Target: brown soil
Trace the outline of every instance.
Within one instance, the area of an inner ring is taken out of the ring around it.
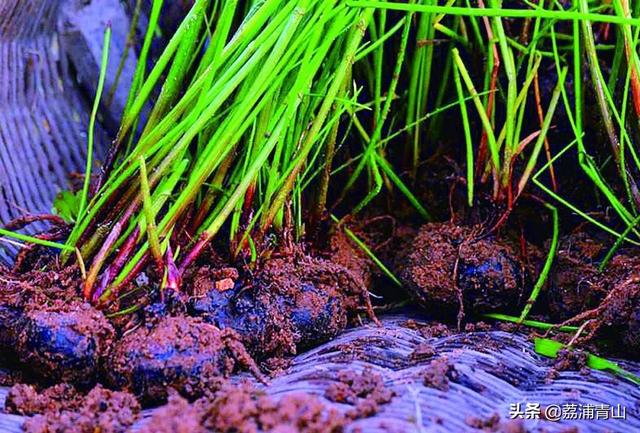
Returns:
[[[465,332],[470,332],[468,333],[477,332],[486,332],[491,330],[492,329],[492,325],[488,323],[481,321],[474,323],[467,323],[465,326]]]
[[[300,431],[309,432],[342,431],[352,420],[376,414],[394,395],[373,371],[343,371],[324,396],[331,401],[353,406],[343,414],[329,409],[318,397],[302,394],[276,399],[245,385],[233,389],[225,378],[245,367],[261,378],[252,356],[260,360],[267,371],[282,371],[287,357],[332,339],[361,313],[369,312],[367,286],[376,278],[370,260],[339,231],[330,236],[330,247],[324,253],[328,260],[296,252],[262,259],[253,267],[235,268],[220,260],[208,265],[201,263],[186,274],[182,292],[164,291],[162,299],[153,290],[143,296],[148,305],[137,313],[113,322],[92,306],[78,301],[78,273],[72,269],[36,272],[0,279],[0,348],[6,362],[18,362],[26,368],[27,379],[43,384],[64,383],[40,392],[27,384],[14,387],[7,403],[15,414],[36,415],[27,427],[31,431],[47,431],[75,426],[76,431],[123,431],[137,416],[138,409],[117,413],[119,396],[134,397],[97,388],[86,397],[69,384],[84,390],[101,378],[112,387],[130,392],[144,405],[170,401],[150,422],[145,431]],[[527,268],[510,242],[478,236],[478,228],[442,223],[425,225],[413,236],[402,236],[407,242],[395,261],[395,270],[409,292],[425,309],[449,318],[462,311],[472,318],[487,311],[519,311],[528,293]],[[556,318],[567,318],[593,308],[574,320],[592,320],[584,334],[622,342],[628,355],[636,356],[640,347],[640,259],[620,253],[602,274],[596,268],[605,250],[600,243],[583,234],[563,238],[549,286],[550,313]],[[460,378],[454,366],[430,344],[421,344],[410,355],[411,361],[431,361],[422,374],[425,385],[444,391]],[[454,328],[439,322],[421,323],[411,320],[406,325],[428,338],[450,335]],[[584,357],[568,351],[557,358],[555,370],[584,368]],[[470,420],[485,431],[521,431],[516,424],[488,420]],[[465,332],[486,332],[491,325],[481,322],[465,324]],[[89,396],[107,401],[97,409]],[[384,245],[385,255],[394,248]]]
[[[103,340],[109,336],[108,324],[96,337],[81,337],[81,330],[97,330],[107,323],[103,319],[85,310],[73,299],[81,299],[78,293],[80,272],[76,268],[52,269],[53,263],[47,266],[39,261],[39,267],[35,270],[23,273],[16,273],[4,268],[0,274],[0,365],[14,368],[26,359],[35,361],[34,367],[40,370],[36,376],[41,380],[54,382],[63,376],[68,379],[81,378],[84,382],[84,374],[89,373],[87,383],[92,380],[97,351],[103,348]],[[76,343],[96,343],[92,353],[82,354],[82,359],[74,359],[75,355],[70,347],[72,340]],[[70,364],[77,361],[80,365],[79,375],[70,370]],[[42,339],[42,346],[38,351],[30,349],[31,343],[37,344],[37,339]],[[33,375],[33,371],[27,371],[27,375]],[[43,371],[40,366],[48,366]]]
[[[256,357],[265,360],[271,358],[269,365],[284,365],[283,357],[330,340],[346,327],[349,316],[360,312],[368,299],[363,280],[351,270],[331,261],[298,253],[268,258],[252,270],[247,268],[241,272],[219,260],[209,266],[200,264],[185,277],[185,293],[164,290],[162,298],[153,290],[132,301],[148,304],[136,313],[108,320],[103,313],[81,301],[79,272],[73,268],[58,270],[50,268],[18,275],[9,273],[0,280],[0,350],[4,363],[17,363],[26,373],[26,378],[42,384],[65,383],[87,388],[101,378],[115,388],[132,391],[145,404],[163,401],[171,387],[187,398],[194,399],[217,388],[221,380],[242,367],[250,368],[257,377],[262,377],[246,348]],[[3,383],[12,384],[16,378],[2,374]],[[107,311],[113,312],[127,305],[118,302]]]
[[[380,406],[390,402],[396,393],[386,387],[380,375],[375,373],[368,367],[360,373],[350,370],[341,371],[338,376],[339,382],[330,384],[325,393],[325,397],[331,401],[339,403],[345,403],[355,406],[352,410],[348,411],[346,415],[352,419],[366,418],[374,415],[380,410]]]
[[[429,311],[450,316],[456,312],[473,313],[477,314],[496,311],[509,312],[522,305],[526,294],[526,274],[525,267],[509,244],[490,238],[477,238],[474,228],[458,226],[448,223],[431,223],[423,226],[418,234],[399,256],[396,262],[397,273],[415,300]]]
[[[485,418],[470,416],[465,420],[466,424],[475,429],[483,432],[500,433],[526,433],[529,431],[525,428],[523,420],[508,420],[502,421],[497,413]]]
[[[606,252],[606,248],[597,240],[584,233],[580,233],[566,237],[561,241],[555,267],[548,290],[549,312],[553,320],[564,320],[564,323],[581,325],[586,323],[585,330],[578,342],[593,341],[606,350],[637,359],[640,344],[640,278],[638,274],[640,259],[633,251],[625,251],[613,257],[602,272],[598,270],[599,262]],[[563,357],[560,367],[573,364]]]
[[[594,316],[599,331],[599,336],[603,337],[605,341],[613,343],[620,353],[637,359],[640,352],[640,276],[636,273],[618,283],[598,309],[599,311]]]
[[[17,273],[8,271],[0,274],[0,305],[9,305],[25,307],[29,304],[33,305],[42,306],[60,299],[80,299],[81,278],[79,269],[75,266],[60,268],[53,262],[44,261],[30,271]]]
[[[290,355],[330,340],[347,326],[347,311],[356,311],[363,303],[364,285],[347,269],[330,261],[303,255],[269,259],[232,289],[221,291],[214,286],[219,279],[212,279],[207,283],[206,278],[197,280],[198,297],[194,297],[192,305],[193,313],[221,328],[230,328],[236,331],[251,354],[260,359]]]
[[[29,307],[25,312],[18,338],[17,351],[21,363],[33,375],[48,383],[68,382],[89,386],[95,382],[101,360],[110,348],[114,335],[114,330],[102,313],[88,304],[75,301],[67,302],[58,300],[43,308]]]
[[[73,387],[66,385],[56,385],[39,393],[32,387],[25,385],[17,385],[12,388],[7,398],[6,410],[12,413],[24,415],[36,415],[26,420],[23,428],[26,433],[44,433],[55,432],[78,433],[116,433],[125,432],[138,418],[141,407],[133,395],[123,392],[116,392],[105,389],[99,385],[85,395],[78,393]]]
[[[432,360],[428,366],[423,369],[423,379],[424,385],[433,388],[443,391],[449,391],[450,381],[456,381],[458,378],[458,373],[454,366],[449,361],[445,356]]]
[[[405,323],[406,328],[417,330],[423,337],[427,338],[440,337],[450,335],[455,331],[445,324],[437,322],[422,323],[411,319]]]
[[[607,278],[598,271],[597,259],[603,252],[604,248],[601,243],[584,233],[580,233],[566,237],[560,241],[557,255],[551,275],[548,289],[549,311],[554,320],[565,320],[587,309],[597,306],[604,298],[608,289],[607,284]]]
[[[587,354],[579,350],[561,349],[558,353],[554,363],[554,368],[558,371],[581,371],[587,367]]]
[[[584,376],[590,376],[591,370],[587,365],[587,353],[578,349],[564,348],[559,351],[554,361],[553,368],[549,370],[546,376],[546,382],[550,383],[558,378],[561,371],[579,371]]]
[[[594,308],[588,309],[588,304],[579,309],[580,312],[564,322],[566,324],[574,324],[585,325],[583,333],[578,341],[581,342],[594,341],[607,351],[637,359],[640,348],[640,276],[637,271],[640,264],[640,258],[625,255],[621,254],[613,258],[607,267],[599,276],[603,290],[606,295]]]
[[[397,253],[397,247],[403,240],[411,237],[414,231],[410,226],[398,226],[395,219],[388,215],[376,215],[365,219],[361,219],[351,216],[344,222],[344,226],[333,227],[330,231],[326,248],[322,248],[322,253],[331,261],[348,269],[360,284],[367,288],[376,290],[393,297],[393,293],[386,293],[389,283],[384,274],[364,250],[353,241],[346,233],[345,227],[357,236],[378,259],[387,264],[392,262]]]
[[[213,290],[220,292],[233,289],[239,279],[239,272],[237,268],[231,267],[221,267],[219,268],[207,266],[197,267],[192,278],[189,282],[187,289],[188,289],[194,303],[201,299],[206,299],[207,295]]]
[[[436,355],[437,351],[431,344],[425,343],[420,343],[414,350],[410,355],[410,359],[415,362],[419,362],[424,360],[429,359]]]
[[[202,424],[202,414],[198,407],[191,404],[185,399],[175,392],[170,392],[167,404],[156,410],[148,423],[145,424],[139,431],[139,433],[209,433]]]
[[[364,287],[371,287],[376,270],[376,266],[362,250],[350,240],[343,230],[337,229],[332,234],[329,241],[329,254],[330,260],[336,264],[344,267],[349,270],[356,280]],[[360,231],[357,236],[361,239],[364,237]],[[368,245],[372,244],[365,239],[362,239]],[[350,229],[354,230],[351,226]]]
[[[130,333],[116,343],[107,363],[106,376],[112,386],[132,392],[144,403],[152,403],[166,400],[168,388],[172,388],[189,398],[196,398],[220,385],[221,379],[228,376],[242,366],[258,371],[251,358],[238,341],[238,336],[231,330],[222,330],[197,318],[187,317],[168,317],[160,319],[157,324],[149,324]]]
[[[58,384],[51,387],[47,388],[40,392],[32,385],[22,384],[17,384],[12,387],[8,393],[5,405],[5,410],[10,413],[29,416],[43,413],[74,409],[79,407],[82,397],[74,387],[68,384]]]
[[[157,411],[142,431],[143,433],[160,432],[199,432],[214,431],[222,433],[254,433],[259,431],[311,433],[341,433],[347,424],[347,419],[336,410],[329,408],[316,397],[305,393],[292,394],[278,398],[266,396],[247,384],[224,386],[218,391],[202,398],[190,405],[185,399],[175,395],[170,398],[168,405]],[[178,426],[174,431],[169,426]]]

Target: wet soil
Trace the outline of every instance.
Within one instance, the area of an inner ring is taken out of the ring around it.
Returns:
[[[87,323],[93,320],[87,317],[88,313],[77,300],[81,299],[78,289],[80,273],[76,267],[57,269],[54,264],[45,265],[43,258],[36,260],[38,268],[28,272],[17,273],[5,268],[0,269],[0,364],[13,365],[19,362],[19,350],[22,358],[30,355],[24,351],[30,339],[42,338],[48,341],[42,352],[33,354],[33,357],[45,363],[47,358],[51,359],[55,357],[63,361],[65,357],[64,353],[53,354],[58,349],[63,352],[64,341],[68,335],[72,339],[75,331],[87,327],[94,330],[104,324],[104,320],[98,319],[99,324],[93,327]],[[53,322],[64,317],[65,325],[57,326]],[[48,337],[40,331],[52,324]],[[81,311],[76,314],[72,311],[77,308]],[[67,350],[67,355],[71,353]]]
[[[106,373],[107,380],[115,389],[125,389],[133,393],[145,404],[157,403],[166,399],[168,388],[172,388],[189,398],[196,398],[219,386],[221,379],[228,376],[242,366],[254,367],[253,361],[238,341],[238,337],[233,331],[220,329],[197,318],[185,317],[168,317],[160,319],[157,323],[144,326],[130,333],[116,343],[108,359]]]
[[[450,386],[450,381],[456,381],[458,378],[458,373],[455,368],[446,357],[440,357],[431,361],[428,366],[423,369],[422,376],[424,385],[442,391],[448,391]]]
[[[596,308],[585,313],[578,314],[577,319],[590,320],[590,334],[586,337],[596,336],[607,349],[612,350],[624,356],[636,359],[640,356],[640,275],[634,270],[631,275],[615,284],[603,302]]]
[[[352,419],[357,419],[369,417],[375,415],[379,410],[381,406],[390,402],[395,395],[394,392],[386,387],[381,375],[374,373],[369,367],[360,373],[349,370],[343,370],[338,375],[338,382],[330,384],[325,393],[325,397],[332,402],[349,404],[354,407],[346,413],[346,416]]]
[[[78,301],[78,273],[72,269],[28,274],[1,280],[0,291],[0,343],[5,363],[21,364],[26,380],[40,384],[60,384],[41,391],[27,384],[14,387],[7,406],[15,413],[35,416],[26,427],[30,431],[54,431],[72,427],[83,433],[98,425],[101,431],[123,431],[136,419],[139,408],[120,409],[130,398],[145,406],[169,401],[145,427],[146,431],[209,431],[250,432],[263,430],[319,432],[343,430],[353,420],[373,416],[395,396],[374,371],[343,371],[324,396],[328,401],[352,406],[343,413],[329,408],[323,399],[305,394],[276,398],[267,396],[247,385],[231,387],[225,379],[243,369],[263,379],[254,359],[260,362],[264,372],[283,372],[289,356],[331,340],[367,312],[368,288],[376,278],[366,257],[357,253],[348,239],[332,233],[330,247],[321,258],[302,253],[276,254],[252,266],[234,267],[220,260],[189,271],[180,291],[149,292],[146,297],[147,306],[129,317],[113,320],[89,304]],[[467,316],[465,332],[483,332],[491,326],[474,320],[482,313],[520,311],[531,284],[528,275],[530,269],[511,242],[479,234],[478,228],[442,223],[425,225],[412,236],[394,237],[405,241],[396,245],[395,270],[411,296],[426,310],[441,318]],[[640,260],[626,251],[614,257],[604,273],[597,268],[606,249],[596,240],[581,234],[563,238],[546,292],[551,318],[566,319],[581,315],[592,323],[584,329],[584,340],[598,336],[618,343],[628,356],[636,356],[640,347]],[[415,362],[428,362],[420,374],[424,385],[446,392],[460,377],[453,364],[426,342],[416,347],[408,357]],[[406,325],[428,338],[450,335],[455,330],[445,323],[408,321]],[[554,371],[584,368],[584,358],[569,350],[559,355]],[[487,420],[472,420],[483,431],[521,431],[517,424]],[[98,380],[123,393],[98,388],[84,395]],[[104,399],[97,409],[92,397]],[[388,254],[395,247],[386,245],[381,250]],[[6,376],[7,384],[17,378]]]
[[[24,415],[34,415],[26,420],[22,430],[28,433],[44,433],[55,432],[78,433],[116,433],[125,432],[138,419],[141,408],[135,397],[128,393],[111,391],[98,385],[86,394],[81,393],[71,386],[62,384],[54,386],[39,392],[32,386],[26,385],[15,385],[7,396],[6,409],[9,413]]]
[[[582,375],[586,377],[590,375],[591,370],[587,365],[587,353],[581,350],[573,348],[563,348],[558,353],[554,361],[553,368],[547,373],[547,382],[551,382],[556,379],[561,371],[578,371]]]
[[[410,360],[415,362],[419,362],[434,357],[437,353],[435,348],[431,344],[427,343],[420,343],[413,351],[410,355]]]
[[[214,393],[189,404],[187,400],[177,395],[170,397],[169,404],[157,411],[141,431],[145,433],[193,432],[252,433],[260,431],[312,433],[341,433],[348,422],[347,418],[335,409],[329,407],[317,397],[304,393],[289,394],[279,398],[268,396],[246,384],[239,385],[227,385]]]
[[[527,433],[528,431],[525,427],[522,420],[501,420],[499,414],[495,414],[485,418],[475,417],[471,416],[466,419],[466,424],[470,427],[483,432],[500,433]]]
[[[207,429],[202,425],[202,415],[198,408],[175,392],[170,392],[167,404],[160,408],[154,413],[149,422],[142,427],[139,431],[141,433],[208,433]]]
[[[114,392],[98,387],[86,394],[81,393],[103,379],[112,387],[127,390],[146,405],[169,399],[169,404],[152,419],[145,431],[214,431],[252,432],[260,430],[319,432],[341,431],[350,419],[372,415],[393,397],[373,371],[343,371],[324,397],[354,407],[345,416],[327,408],[321,399],[304,394],[274,400],[247,386],[226,386],[225,378],[243,368],[260,376],[252,357],[274,372],[286,365],[285,358],[333,339],[351,323],[370,312],[367,294],[379,272],[369,258],[338,228],[329,235],[328,246],[316,257],[296,252],[273,256],[254,265],[237,268],[214,259],[192,271],[181,292],[148,295],[143,309],[131,316],[108,319],[104,313],[80,300],[81,279],[77,268],[53,269],[47,260],[54,256],[43,249],[20,259],[21,275],[10,275],[9,269],[0,268],[0,363],[22,366],[25,377],[0,374],[0,381],[12,382],[23,378],[43,384],[63,383],[41,391],[28,385],[15,386],[8,402],[16,413],[39,414],[26,425],[27,431],[122,431],[134,421],[140,408],[131,394]],[[350,226],[383,261],[391,263],[412,298],[430,313],[450,321],[454,318],[473,320],[485,312],[516,313],[520,311],[531,287],[529,264],[506,237],[483,235],[484,227],[439,223],[423,225],[417,232],[410,226],[399,236],[357,222]],[[640,352],[640,261],[631,254],[618,254],[603,273],[597,269],[606,247],[586,234],[580,233],[563,238],[540,312],[542,319],[588,322],[581,341],[596,338],[612,343],[608,348],[636,358]],[[431,360],[423,372],[423,382],[428,386],[445,391],[459,378],[455,367],[425,342],[410,354],[412,360]],[[448,164],[436,163],[420,170],[427,186],[417,191],[425,203],[443,203],[450,190]],[[471,420],[469,425],[486,431],[525,432],[521,425],[494,418]],[[561,351],[555,369],[584,369],[585,355],[576,351]],[[413,325],[425,337],[448,335],[452,330],[444,324]],[[170,31],[189,2],[175,2],[161,27]],[[551,74],[541,74],[544,105],[557,78]],[[449,218],[447,206],[434,206],[438,219]],[[466,323],[466,332],[487,330],[483,324]],[[571,135],[559,125],[551,133]]]
[[[398,247],[407,239],[411,238],[415,234],[415,230],[411,226],[398,224],[395,218],[389,215],[374,215],[358,218],[354,216],[349,217],[339,225],[330,228],[327,243],[320,250],[321,254],[331,261],[348,269],[352,275],[360,284],[372,291],[383,295],[391,301],[399,297],[397,291],[389,291],[388,287],[394,285],[365,251],[347,234],[347,229],[368,247],[371,253],[382,262],[389,267],[397,253]]]
[[[584,352],[579,350],[565,349],[561,349],[558,353],[554,363],[554,368],[559,371],[568,371],[566,370],[581,371],[587,367],[587,354]]]
[[[254,267],[236,268],[226,265],[222,260],[191,270],[180,291],[149,291],[129,302],[148,303],[136,313],[111,319],[95,307],[81,301],[79,272],[73,268],[58,269],[53,267],[23,274],[10,273],[0,281],[0,344],[3,365],[18,366],[23,376],[3,375],[3,382],[9,384],[23,378],[41,385],[60,383],[88,389],[99,380],[113,388],[130,391],[145,405],[165,402],[170,388],[191,400],[215,391],[227,376],[242,369],[249,370],[262,381],[262,375],[253,359],[264,360],[266,368],[286,364],[285,357],[330,340],[347,326],[348,320],[361,312],[368,299],[363,280],[352,270],[328,260],[297,252],[293,254],[275,255]],[[109,314],[128,305],[119,303],[108,307]]]
[[[428,338],[446,336],[451,335],[454,331],[447,325],[443,323],[437,322],[431,322],[425,323],[410,319],[405,324],[406,328],[417,330],[423,337]]]
[[[602,254],[606,253],[604,245],[585,233],[578,233],[564,238],[560,241],[556,258],[548,286],[549,313],[554,320],[565,320],[585,310],[597,306],[605,297],[608,289],[607,277],[598,270],[599,262],[602,258]]]
[[[329,241],[328,252],[329,259],[334,263],[348,269],[357,282],[364,287],[371,288],[377,268],[374,264],[362,249],[357,247],[344,231],[336,228],[330,237]],[[358,230],[351,225],[350,230],[356,230],[358,237],[368,246],[372,245],[370,237],[365,234],[362,230]]]
[[[599,346],[599,350],[637,359],[640,348],[640,273],[640,257],[631,250],[625,251],[613,257],[602,272],[598,269],[604,248],[595,241],[583,235],[569,238],[566,242],[566,249],[560,251],[558,263],[548,294],[550,316],[556,320],[563,320],[568,324],[584,325],[584,330],[577,342],[593,342]]]
[[[29,416],[37,414],[73,409],[79,407],[82,397],[75,388],[71,385],[63,383],[45,389],[39,392],[33,385],[23,384],[18,384],[13,386],[8,393],[5,405],[6,411],[10,413]]]
[[[259,359],[287,356],[330,340],[347,326],[348,312],[356,311],[362,305],[365,289],[361,282],[349,269],[328,260],[302,255],[269,259],[257,269],[233,284],[233,288],[219,289],[216,285],[223,281],[216,277],[198,274],[193,287],[200,293],[193,298],[190,309],[192,313],[222,329],[234,329],[239,335],[241,340],[253,356]]]
[[[450,316],[459,313],[471,315],[498,311],[503,312],[511,312],[523,305],[528,289],[528,280],[526,268],[510,244],[488,237],[480,237],[477,228],[460,226],[448,223],[431,223],[423,226],[413,240],[406,246],[396,260],[395,266],[397,273],[414,299],[427,310],[442,315]]]
[[[32,306],[26,310],[22,319],[17,344],[17,352],[20,363],[28,369],[29,373],[47,383],[68,382],[86,386],[95,383],[102,358],[112,346],[115,331],[103,314],[88,304],[76,301],[68,302],[59,300],[41,309]]]

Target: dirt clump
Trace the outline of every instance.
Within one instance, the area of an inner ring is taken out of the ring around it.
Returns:
[[[525,427],[522,420],[508,420],[502,421],[498,414],[493,414],[487,417],[483,417],[469,416],[465,419],[465,423],[470,427],[476,430],[489,433],[527,433],[528,431]]]
[[[173,391],[169,395],[167,404],[155,410],[149,421],[140,428],[139,433],[206,433],[209,431],[202,426],[202,414],[198,407],[189,403],[190,402]]]
[[[552,273],[551,272],[547,293],[550,315],[556,320],[565,320],[587,309],[596,307],[604,298],[608,289],[607,279],[598,269],[598,260],[604,248],[599,242],[584,233],[580,233],[564,237],[560,242]]]
[[[406,226],[399,226],[393,216],[383,214],[362,218],[350,216],[336,226],[331,227],[327,241],[327,245],[323,248],[323,255],[336,264],[340,265],[349,270],[362,286],[370,289],[374,287],[392,298],[393,293],[385,293],[385,284],[376,284],[386,277],[379,267],[362,247],[357,244],[350,236],[347,231],[353,234],[381,261],[386,264],[392,261],[396,253],[396,247],[402,240],[402,231]]]
[[[376,269],[375,265],[362,249],[356,246],[343,230],[336,228],[331,235],[328,248],[330,260],[334,263],[347,268],[363,287],[371,287]],[[363,237],[361,232],[358,232],[359,238]],[[365,244],[370,245],[365,238]],[[355,228],[351,227],[352,231]]]
[[[230,330],[221,330],[199,319],[190,317],[165,317],[154,323],[150,323],[130,333],[116,343],[106,366],[106,376],[111,386],[128,390],[140,398],[143,403],[163,402],[167,396],[167,388],[173,388],[188,398],[198,398],[206,390],[217,385],[221,379],[228,376],[242,366],[257,370],[250,357],[239,342],[236,334]]]
[[[145,433],[158,432],[205,432],[212,431],[226,433],[284,432],[315,433],[342,433],[349,421],[335,409],[329,408],[316,397],[305,393],[290,394],[279,398],[267,396],[246,383],[233,385],[229,384],[191,404],[181,397],[175,395],[170,397],[169,404],[155,413],[141,431]],[[170,430],[168,426],[176,426],[176,430]]]
[[[605,299],[596,307],[581,313],[564,322],[564,325],[578,324],[583,325],[584,331],[577,342],[593,342],[608,351],[637,360],[640,349],[640,274],[635,270],[626,267],[631,261],[623,260],[625,267],[612,268],[609,274],[625,276],[613,283]]]
[[[46,389],[40,393],[30,386],[20,385],[11,389],[7,401],[7,410],[12,413],[24,415],[35,415],[25,421],[23,428],[26,433],[64,432],[73,433],[94,433],[98,431],[106,433],[118,433],[127,431],[139,417],[140,406],[134,396],[127,393],[110,391],[98,385],[85,395],[80,394],[72,387],[68,385],[58,385]]]
[[[101,313],[90,306],[74,299],[81,299],[79,291],[81,285],[80,270],[75,266],[60,268],[55,264],[42,259],[33,270],[18,273],[7,270],[0,279],[0,361],[8,365],[22,364],[26,368],[25,372],[46,384],[61,381],[69,381],[88,386],[95,381],[95,373],[99,359],[110,343],[114,330]]]
[[[295,257],[290,256],[269,259],[255,271],[248,274],[241,284],[237,284],[233,289],[221,291],[214,288],[210,289],[205,296],[194,299],[191,306],[191,313],[223,329],[230,328],[236,331],[252,355],[260,359],[296,354],[301,350],[315,346],[330,340],[347,326],[347,311],[354,311],[363,295],[361,285],[346,268],[326,260],[303,255]]]
[[[437,352],[436,348],[432,345],[428,343],[419,343],[412,352],[409,357],[411,361],[416,362],[425,361],[423,360],[429,359],[435,356]]]
[[[443,323],[437,322],[422,323],[412,319],[410,319],[405,322],[404,326],[410,329],[416,330],[422,337],[427,338],[434,338],[446,336],[451,335],[454,331],[450,327]]]
[[[75,301],[67,302],[59,300],[42,307],[34,307],[26,309],[17,344],[17,354],[22,365],[29,373],[47,383],[68,382],[84,386],[95,383],[101,361],[111,346],[114,336],[114,330],[102,313],[86,303]]]
[[[338,375],[338,382],[332,383],[325,392],[325,396],[328,400],[339,403],[346,403],[354,406],[354,408],[348,411],[346,415],[352,419],[366,418],[375,415],[380,410],[380,406],[389,403],[395,395],[394,391],[386,387],[381,375],[374,373],[371,368],[366,368],[360,373],[350,370],[343,370]]]
[[[492,327],[492,325],[488,323],[481,321],[474,323],[469,323],[465,324],[465,329],[464,327],[465,332],[471,333],[478,332],[487,332],[491,331]]]
[[[584,371],[588,374],[587,363],[587,353],[579,350],[573,350],[569,348],[564,348],[559,350],[553,366],[556,371]]]
[[[5,404],[5,410],[10,413],[28,416],[50,412],[73,409],[77,408],[81,400],[81,396],[73,385],[66,384],[58,384],[45,389],[40,392],[32,385],[24,384],[16,384],[8,392]]]
[[[430,223],[423,226],[416,236],[397,258],[395,267],[398,275],[414,299],[427,310],[446,316],[453,313],[478,314],[495,311],[508,312],[520,307],[525,299],[527,287],[527,274],[525,266],[510,244],[485,236],[478,236],[478,228],[459,226],[449,223]]]
[[[640,275],[634,274],[615,286],[599,307],[579,316],[593,320],[591,334],[600,336],[618,352],[636,359],[640,350]]]
[[[42,263],[28,271],[19,273],[9,271],[0,278],[0,305],[11,305],[24,308],[30,305],[36,307],[42,307],[60,299],[80,299],[82,283],[80,270],[76,265],[59,268],[50,259],[44,260]]]
[[[208,294],[214,290],[221,292],[228,290],[233,289],[239,279],[239,272],[237,268],[231,267],[219,267],[203,266],[196,269],[193,276],[188,285],[188,287],[191,296],[191,300],[195,305],[201,300],[204,302],[200,308],[206,308],[206,298]]]
[[[123,392],[116,392],[97,386],[85,396],[76,400],[75,407],[60,408],[60,406],[48,407],[40,414],[26,420],[23,427],[24,431],[28,433],[44,433],[55,432],[78,433],[119,433],[127,431],[139,417],[140,405],[133,395]]]
[[[545,379],[545,383],[550,383],[559,378],[561,371],[577,371],[584,376],[588,376],[591,374],[591,370],[587,365],[588,354],[586,352],[572,348],[564,348],[559,350],[552,367],[547,373]]]
[[[290,394],[278,399],[257,393],[249,387],[242,387],[218,393],[205,407],[204,425],[211,430],[224,432],[281,431],[293,431],[305,433],[341,432],[346,422],[345,418],[335,409],[328,408],[316,397],[304,393]]]
[[[424,368],[422,372],[423,382],[425,386],[437,389],[441,391],[448,391],[450,387],[450,381],[458,381],[459,374],[454,365],[450,363],[447,357],[443,356],[431,361],[428,366]]]

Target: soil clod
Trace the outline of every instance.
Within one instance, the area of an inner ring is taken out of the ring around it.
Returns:
[[[240,346],[232,343],[238,338],[232,331],[220,329],[197,318],[185,317],[168,317],[146,327],[142,327],[127,335],[115,346],[106,367],[106,375],[113,386],[125,389],[135,394],[145,403],[163,402],[167,396],[167,388],[173,388],[188,398],[197,398],[210,388],[218,386],[221,379],[227,377],[241,366],[252,366],[252,360],[246,352],[241,352]]]
[[[587,309],[595,307],[606,295],[606,279],[598,270],[597,260],[603,248],[600,244],[585,234],[581,233],[569,236],[561,240],[553,271],[550,277],[548,292],[549,306],[549,311],[554,320],[565,320]]]
[[[23,429],[26,433],[49,433],[54,432],[77,433],[124,433],[131,427],[138,418],[141,407],[133,395],[123,392],[116,392],[108,390],[99,385],[94,388],[86,395],[79,394],[74,388],[66,385],[57,385],[38,394],[32,387],[20,385],[13,388],[8,396],[7,409],[13,413],[35,415],[24,422]]]
[[[289,394],[279,398],[264,395],[247,384],[229,385],[190,404],[184,399],[175,395],[170,397],[169,404],[156,412],[142,430],[143,433],[195,432],[200,433],[212,431],[227,433],[281,432],[312,433],[342,433],[349,420],[333,408],[329,408],[316,397],[305,393]],[[176,429],[169,429],[173,425]]]
[[[423,371],[423,385],[443,391],[448,391],[450,386],[450,381],[456,381],[458,378],[458,373],[454,366],[449,361],[445,356],[432,360],[427,367]]]
[[[330,340],[346,327],[349,298],[358,295],[359,287],[346,269],[329,261],[304,256],[300,258],[278,258],[269,260],[243,285],[238,285],[233,289],[221,291],[212,286],[204,297],[193,299],[192,311],[217,327],[234,329],[240,336],[245,345],[255,357],[262,359],[269,357],[290,355]]]
[[[527,274],[524,265],[509,244],[487,237],[477,237],[473,228],[453,225],[448,223],[431,223],[423,226],[417,235],[406,248],[406,253],[400,255],[396,262],[397,273],[416,301],[430,311],[442,314],[457,312],[476,314],[498,311],[509,312],[520,306],[525,299],[527,284]]]
[[[341,403],[347,403],[355,407],[347,412],[347,416],[352,419],[366,418],[374,415],[380,410],[380,406],[389,403],[395,395],[394,391],[386,387],[382,379],[381,375],[374,373],[369,367],[360,373],[354,371],[348,370],[341,371],[338,376],[339,381],[330,385],[325,392],[325,396],[331,401]]]
[[[32,385],[24,384],[17,384],[12,387],[7,395],[5,406],[5,410],[10,413],[29,416],[54,411],[59,411],[77,408],[80,396],[75,388],[68,384],[58,384],[45,389],[40,392]]]
[[[19,358],[24,368],[28,369],[30,373],[48,383],[67,382],[85,386],[95,383],[100,362],[110,348],[114,334],[114,330],[102,313],[85,303],[75,301],[68,303],[60,300],[42,308],[32,308],[25,311],[24,324],[19,334],[17,350]]]

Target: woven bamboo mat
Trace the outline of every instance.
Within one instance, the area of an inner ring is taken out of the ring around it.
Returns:
[[[117,66],[124,50],[129,24],[125,11],[117,0],[94,0],[87,4],[73,0],[0,0],[0,225],[26,214],[51,213],[54,197],[59,191],[69,189],[69,174],[73,172],[83,173],[86,162],[86,151],[88,114],[99,72],[98,60],[101,56],[103,34],[106,23],[111,22],[114,34],[111,47],[107,90],[116,75]],[[97,132],[95,158],[101,159],[108,142],[105,130],[114,128],[123,107],[135,63],[135,55],[130,55],[121,77],[121,83],[110,105],[100,109],[100,126]],[[18,248],[3,241],[0,245],[0,261],[8,262]],[[42,231],[45,227],[41,222],[27,228],[26,233]]]

